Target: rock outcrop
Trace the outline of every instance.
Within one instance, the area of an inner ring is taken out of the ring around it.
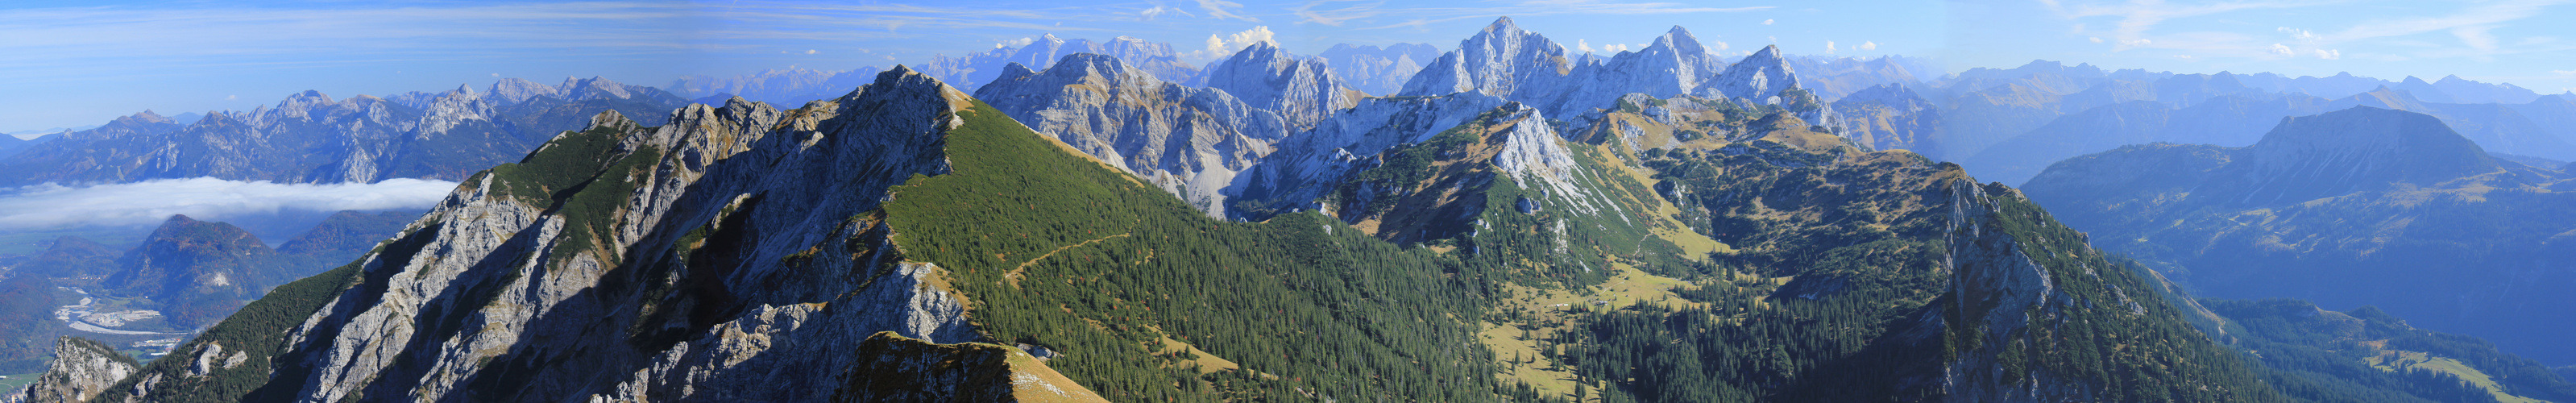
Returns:
[[[13,403],[37,403],[84,402],[115,386],[117,382],[138,370],[137,363],[111,346],[95,341],[74,337],[60,337],[57,343],[55,358],[35,381],[16,393],[0,397],[0,402]]]
[[[1188,87],[1158,79],[1113,57],[1074,53],[1043,72],[1033,72],[1014,64],[1012,70],[975,95],[1039,132],[1050,135],[1077,149],[1132,172],[1212,215],[1223,216],[1229,204],[1222,190],[1243,170],[1272,151],[1272,144],[1290,136],[1289,122],[1280,115],[1234,98],[1227,91]],[[1268,102],[1326,107],[1297,101],[1287,91],[1267,92]],[[1284,91],[1254,83],[1255,87]]]
[[[1238,176],[1222,191],[1239,206],[1252,206],[1252,210],[1229,210],[1230,217],[1256,220],[1291,211],[1315,211],[1325,207],[1315,202],[1329,193],[1346,174],[1367,167],[1361,162],[1397,145],[1427,141],[1434,135],[1471,120],[1508,102],[1496,97],[1470,92],[1437,97],[1373,98],[1363,100],[1358,106],[1318,123],[1315,128],[1277,144],[1278,152],[1264,156],[1260,162]]]
[[[1033,401],[1056,402],[1108,402],[1098,395],[1044,366],[1040,359],[1013,347],[982,343],[935,344],[889,332],[880,332],[868,338],[851,354],[873,358],[859,364],[833,398],[833,402],[1018,402]]]

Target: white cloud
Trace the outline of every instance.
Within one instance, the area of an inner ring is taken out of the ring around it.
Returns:
[[[2496,48],[2496,38],[2488,32],[2495,26],[2489,25],[2470,25],[2455,28],[2451,30],[2452,34],[2457,37],[2465,44],[2472,48],[2487,52],[2493,52]]]
[[[2290,34],[2293,38],[2304,41],[2313,41],[2321,38],[2320,36],[2308,30],[2285,27],[2278,27],[2276,31]]]
[[[227,100],[238,100],[238,96],[236,95],[229,95],[223,99]]]
[[[804,53],[810,55],[819,53],[817,52],[819,51],[813,49],[809,49],[804,52]]]
[[[1873,42],[1875,41],[1866,41],[1862,44],[1854,48],[1861,50],[1874,50],[1879,46]]]
[[[2112,5],[2079,5],[2063,14],[2071,18],[2094,17],[2119,17],[2111,36],[2117,39],[2118,50],[2149,45],[2154,43],[2144,37],[2148,30],[2169,19],[2207,15],[2247,9],[2280,8],[2299,6],[2304,4],[2289,2],[2260,2],[2252,1],[2197,5],[2178,5],[2152,0],[2141,0]],[[2051,1],[2051,9],[2063,9]]]
[[[1345,22],[1352,20],[1377,16],[1382,13],[1375,9],[1383,3],[1368,2],[1348,7],[1326,10],[1318,10],[1317,7],[1335,1],[1325,0],[1306,2],[1293,10],[1294,14],[1304,19],[1300,23],[1314,23],[1331,26],[1340,26]]]
[[[1153,7],[1139,12],[1140,15],[1146,20],[1152,20],[1166,14],[1175,14],[1194,17],[1196,16],[1178,8],[1171,8],[1157,5]]]
[[[995,43],[995,48],[999,49],[1006,48],[1013,48],[1026,46],[1034,42],[1034,37],[1022,37],[1024,38],[1002,40]]]
[[[187,179],[162,179],[131,183],[73,187],[46,184],[0,190],[0,229],[41,229],[80,225],[139,225],[155,223],[177,213],[204,220],[221,220],[230,216],[269,214],[290,210],[314,211],[371,210],[429,207],[441,201],[457,186],[456,182],[413,179],[393,179],[371,184],[286,184],[263,181],[236,181],[202,177]]]
[[[1826,41],[1825,48],[1825,53],[1830,54],[1835,54],[1837,51],[1836,43],[1833,41]]]
[[[2313,52],[2315,56],[2321,59],[2331,60],[2335,60],[2341,57],[2339,50],[2323,49],[2318,49]]]
[[[2088,37],[2089,41],[2093,43],[2102,43],[2105,41],[2099,37]]]
[[[1227,57],[1254,43],[1263,42],[1269,42],[1275,45],[1277,42],[1273,40],[1275,34],[1265,26],[1257,26],[1251,29],[1227,35],[1211,35],[1206,39],[1207,48],[1198,56],[1204,58],[1220,58]]]
[[[2547,6],[2557,3],[2562,0],[2513,0],[2488,3],[2468,8],[2452,15],[2376,21],[2360,24],[2329,36],[2332,40],[2341,41],[2416,34],[2428,32],[2459,29],[2463,27],[2492,24],[2535,16]],[[2483,34],[2485,29],[2479,29],[2477,34]]]
[[[1592,53],[1596,51],[1588,44],[1588,41],[1584,40],[1578,39],[1578,43],[1576,49],[1581,52],[1586,53]]]
[[[2284,56],[2293,56],[2297,53],[2286,45],[2275,43],[2270,46],[2270,52],[2277,55]]]
[[[1766,19],[1760,24],[1765,25],[1773,25],[1775,21],[1774,19]]]

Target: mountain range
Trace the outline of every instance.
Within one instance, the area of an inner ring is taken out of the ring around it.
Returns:
[[[2363,106],[2286,119],[2252,145],[2241,147],[2165,144],[2131,146],[2057,162],[2028,182],[2026,191],[2072,225],[2090,230],[2100,246],[2145,261],[2204,295],[2231,298],[2296,297],[2331,306],[2375,305],[2429,329],[2475,335],[2495,341],[2505,351],[2547,361],[2576,360],[2576,350],[2559,341],[2576,319],[2564,294],[2548,291],[2576,285],[2563,257],[2571,256],[2565,231],[2576,223],[2568,208],[2575,185],[2559,167],[2535,167],[2496,158],[2431,115]]]
[[[518,79],[503,79],[481,92],[465,86],[437,94],[416,92],[386,97],[361,95],[339,100],[312,90],[293,95],[274,105],[243,112],[217,111],[193,122],[180,122],[148,112],[120,118],[99,128],[62,134],[62,138],[36,144],[0,161],[0,186],[21,186],[42,183],[123,183],[149,179],[208,177],[288,183],[370,183],[392,178],[464,179],[467,174],[505,161],[563,130],[578,128],[586,117],[606,110],[667,111],[688,101],[657,89],[594,79],[570,79],[550,87]]]

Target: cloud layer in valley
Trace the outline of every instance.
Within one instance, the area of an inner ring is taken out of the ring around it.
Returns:
[[[413,179],[393,179],[371,184],[288,184],[263,181],[237,181],[209,178],[190,178],[75,187],[49,184],[14,188],[0,188],[0,230],[34,230],[88,225],[105,226],[140,225],[157,223],[175,213],[205,220],[218,220],[241,215],[268,215],[291,210],[315,211],[413,209],[424,208],[439,202],[458,184],[454,182]]]

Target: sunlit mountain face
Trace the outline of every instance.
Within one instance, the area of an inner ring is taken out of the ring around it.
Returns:
[[[13,43],[0,156],[0,401],[1782,401],[2279,401],[2283,402],[2576,401],[2576,351],[2559,341],[2576,321],[2576,198],[2576,80],[2548,22],[2572,12],[2554,4],[1816,3],[1284,4],[1254,1],[1153,4],[522,3],[1,6]]]

